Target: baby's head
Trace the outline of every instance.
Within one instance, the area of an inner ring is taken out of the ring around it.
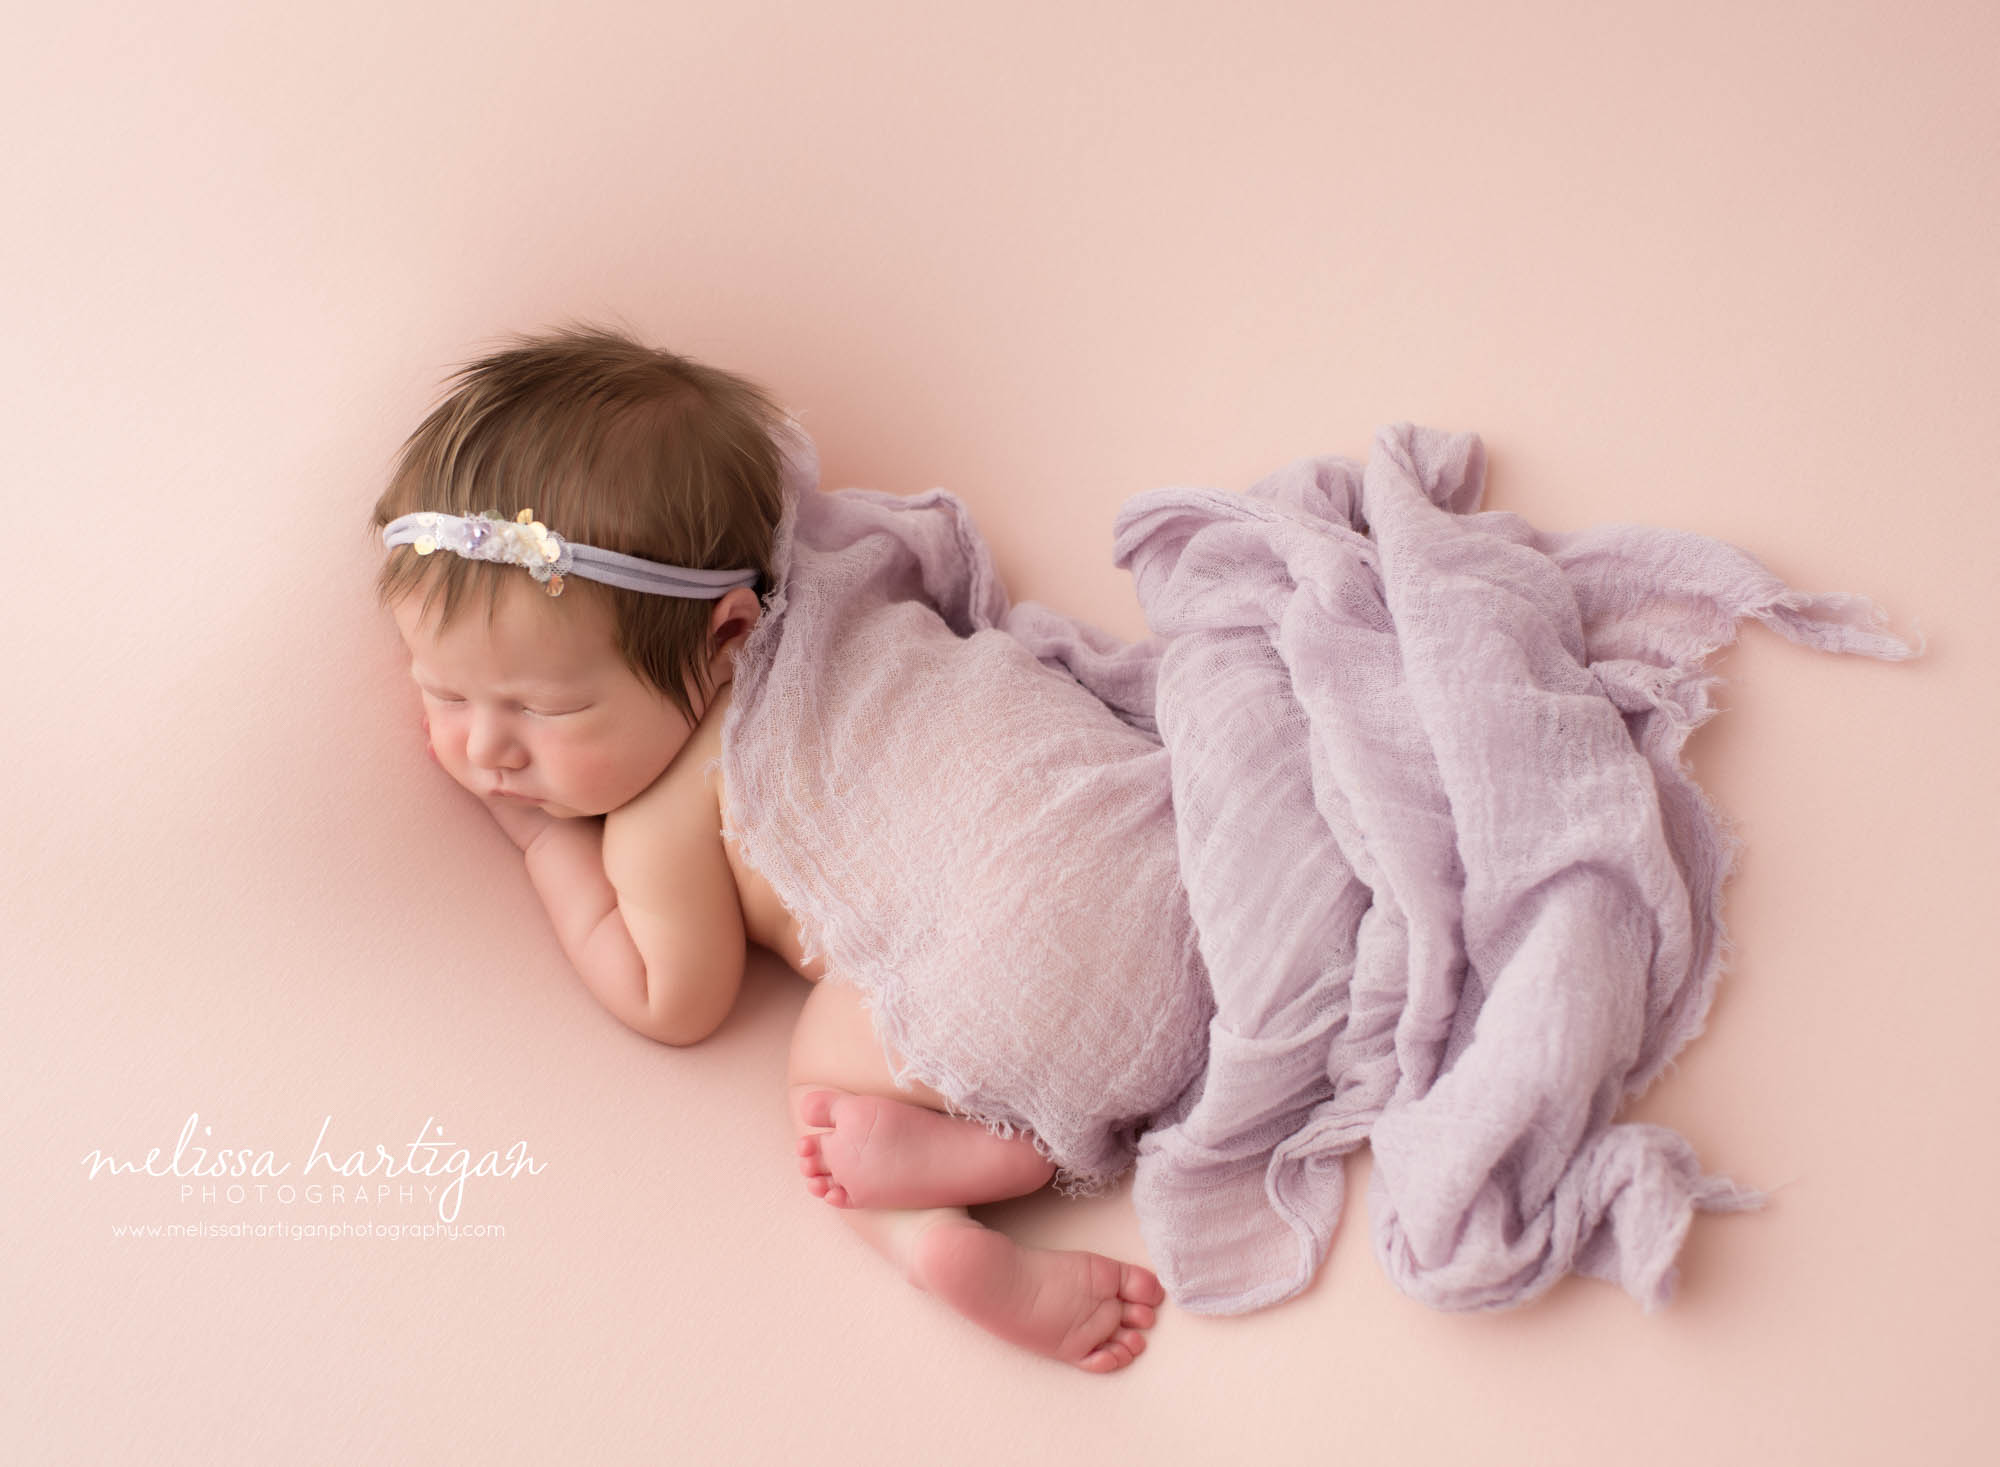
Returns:
[[[630,800],[659,777],[733,673],[733,654],[757,619],[760,597],[771,583],[775,531],[783,504],[780,432],[788,415],[765,391],[745,379],[597,328],[575,327],[516,342],[459,370],[448,395],[407,440],[371,519],[376,532],[409,513],[499,517],[512,536],[520,510],[565,541],[673,567],[756,572],[755,582],[706,599],[605,585],[583,571],[539,581],[522,566],[405,544],[389,549],[377,582],[378,598],[394,615],[409,651],[438,760],[461,784],[483,796],[517,793],[559,816],[601,814]]]

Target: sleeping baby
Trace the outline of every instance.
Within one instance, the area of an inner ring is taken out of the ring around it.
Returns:
[[[572,329],[518,342],[467,367],[406,443],[372,520],[387,550],[377,589],[407,648],[431,758],[482,802],[519,850],[565,954],[593,996],[626,1026],[668,1046],[700,1043],[729,1016],[753,942],[773,951],[811,986],[789,1048],[789,1103],[806,1190],[833,1207],[911,1282],[1004,1340],[1096,1373],[1122,1369],[1140,1353],[1165,1291],[1151,1270],[1089,1252],[1028,1249],[969,1217],[966,1208],[1057,1185],[1073,1193],[1103,1187],[1129,1165],[1138,1133],[1199,1074],[1206,996],[1177,875],[1160,745],[1003,631],[952,627],[915,596],[865,624],[823,629],[841,658],[843,700],[806,708],[783,672],[782,611],[806,589],[787,573],[799,521],[801,432],[769,395],[743,378],[599,329]],[[1061,919],[1064,863],[1093,857],[1069,832],[1095,830],[1131,863],[1132,913]],[[860,757],[917,806],[875,821],[895,854],[850,841],[840,863],[794,837],[868,819],[870,793],[850,785]],[[952,978],[983,958],[1014,965],[989,1023],[953,1014]],[[988,809],[950,808],[925,775],[942,761],[983,760],[998,770]],[[1032,1033],[1102,1027],[1104,1062],[1041,1075]],[[866,539],[821,553],[823,579],[864,573]],[[1131,1001],[1108,1018],[1075,975],[1110,973]],[[998,875],[1032,859],[1048,879],[1035,899]],[[1009,1088],[1049,1099],[1040,1111],[981,1101]],[[1065,1116],[1117,1121],[1063,1133]],[[813,783],[780,776],[779,765],[814,770]]]
[[[408,440],[372,521],[388,551],[378,588],[407,645],[435,760],[483,802],[520,850],[566,954],[592,993],[628,1027],[673,1046],[712,1035],[733,1007],[751,941],[771,949],[811,984],[790,1050],[790,1107],[805,1184],[919,1286],[1005,1339],[1098,1373],[1129,1365],[1165,1299],[1198,1314],[1261,1310],[1309,1288],[1343,1213],[1346,1156],[1368,1146],[1371,1243],[1397,1287],[1438,1309],[1512,1308],[1576,1272],[1617,1283],[1648,1311],[1671,1299],[1693,1213],[1752,1209],[1763,1194],[1706,1171],[1687,1137],[1620,1116],[1702,1028],[1721,972],[1730,837],[1681,757],[1688,736],[1714,712],[1708,660],[1752,618],[1801,646],[1895,660],[1918,655],[1865,597],[1794,590],[1741,548],[1688,532],[1620,523],[1558,533],[1482,508],[1481,439],[1401,422],[1379,429],[1367,464],[1328,454],[1294,460],[1241,492],[1163,487],[1125,500],[1111,536],[1153,636],[1131,644],[1006,592],[980,531],[953,495],[820,489],[812,440],[752,383],[603,331],[568,330],[477,361]],[[1152,1271],[1088,1253],[1021,1249],[964,1209],[1040,1189],[1097,1193],[1126,1174]]]

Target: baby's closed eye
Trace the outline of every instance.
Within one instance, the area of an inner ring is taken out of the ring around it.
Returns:
[[[589,704],[564,706],[552,705],[512,704],[507,706],[524,713],[543,718],[560,718],[589,711],[595,705]],[[424,690],[423,695],[426,699],[443,707],[454,707],[464,706],[468,700],[463,697]]]

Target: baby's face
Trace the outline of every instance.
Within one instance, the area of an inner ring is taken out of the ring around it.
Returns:
[[[562,819],[604,814],[632,800],[661,776],[693,731],[674,705],[631,672],[617,653],[611,611],[593,597],[551,598],[526,573],[506,579],[490,624],[481,597],[461,607],[441,633],[435,616],[421,617],[421,595],[408,595],[391,608],[411,658],[411,675],[421,694],[438,763],[461,785],[485,799],[512,796]]]

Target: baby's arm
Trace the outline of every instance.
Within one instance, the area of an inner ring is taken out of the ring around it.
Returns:
[[[717,792],[709,780],[668,774],[629,803],[605,817],[601,854],[606,881],[614,888],[626,928],[645,964],[652,1007],[681,1036],[668,1042],[693,1044],[719,1029],[733,1007],[747,966],[748,940],[736,882],[722,844]]]
[[[606,872],[605,847],[609,821],[621,821],[620,844],[632,847],[624,822],[648,802],[651,791],[607,818],[560,819],[498,799],[484,802],[524,856],[528,873],[548,913],[566,956],[597,1000],[626,1026],[660,1042],[681,1046],[699,1042],[719,1026],[733,1004],[748,950],[739,930],[735,945],[734,980],[726,983],[728,963],[705,963],[695,972],[693,956],[708,957],[716,951],[712,943],[673,945],[678,929],[663,912],[625,900]],[[729,912],[742,924],[731,889]]]
[[[496,820],[523,853],[528,874],[547,911],[566,956],[597,1000],[630,1028],[647,1033],[648,1004],[644,964],[618,913],[616,893],[603,873],[601,819],[561,819],[502,800],[484,801]]]

